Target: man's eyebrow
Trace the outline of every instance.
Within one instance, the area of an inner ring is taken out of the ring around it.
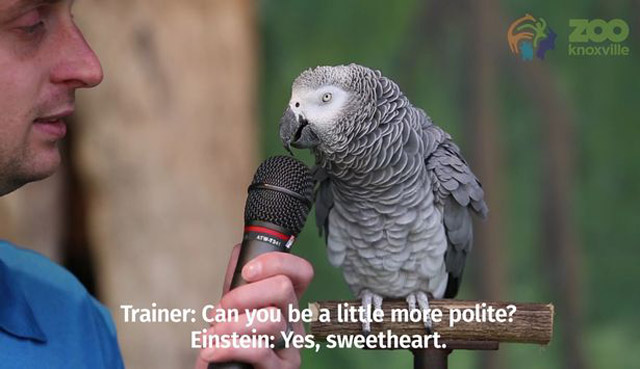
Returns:
[[[0,6],[0,22],[12,20],[23,13],[26,10],[37,7],[41,5],[54,4],[59,3],[65,0],[16,0],[11,2],[11,4],[5,7]]]

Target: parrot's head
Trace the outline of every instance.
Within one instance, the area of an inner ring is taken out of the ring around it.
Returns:
[[[375,98],[372,94],[363,92],[371,90],[367,85],[380,73],[359,65],[352,64],[335,66],[321,66],[304,71],[293,83],[289,103],[280,121],[280,136],[284,146],[289,150],[291,146],[298,148],[308,148],[313,150],[317,153],[330,153],[338,151],[349,142],[360,124],[375,111]]]

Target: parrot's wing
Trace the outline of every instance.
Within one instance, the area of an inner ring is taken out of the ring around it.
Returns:
[[[459,288],[467,254],[471,250],[473,239],[471,210],[484,218],[489,210],[484,200],[484,192],[480,183],[470,169],[467,163],[461,155],[458,147],[451,141],[447,139],[436,147],[432,154],[427,157],[426,164],[432,183],[436,204],[443,209],[443,217],[448,246],[445,256],[446,271],[450,274],[444,297],[454,297],[457,293]]]
[[[329,214],[333,206],[333,196],[331,188],[331,182],[325,170],[319,166],[315,166],[312,170],[315,184],[314,195],[315,200],[316,222],[320,235],[324,235],[326,242],[329,232]]]

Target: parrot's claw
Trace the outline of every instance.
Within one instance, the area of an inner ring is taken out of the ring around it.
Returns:
[[[429,335],[432,333],[432,321],[430,315],[426,312],[430,312],[429,301],[427,294],[419,290],[418,292],[407,295],[406,301],[410,310],[421,309],[426,316],[423,320],[425,329]]]
[[[367,289],[364,289],[360,294],[363,308],[364,306],[367,311],[367,317],[371,316],[371,312],[372,304],[374,309],[382,309],[382,304],[383,298]],[[365,336],[371,333],[371,320],[367,319],[362,320],[362,329]]]

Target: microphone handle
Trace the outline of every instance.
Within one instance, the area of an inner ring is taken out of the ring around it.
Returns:
[[[271,252],[289,252],[295,238],[289,231],[284,228],[268,222],[258,221],[250,221],[245,224],[244,235],[238,259],[231,283],[230,290],[248,283],[241,276],[242,269],[248,262],[260,255]],[[239,362],[226,362],[222,363],[209,363],[208,369],[254,369],[251,364]]]

